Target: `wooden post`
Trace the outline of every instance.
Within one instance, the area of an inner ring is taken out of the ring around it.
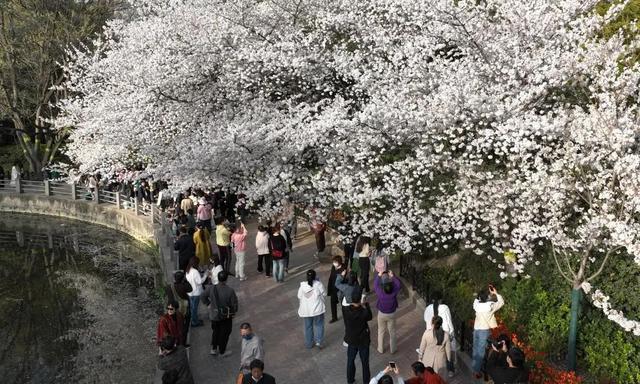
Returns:
[[[134,199],[134,211],[135,215],[139,215],[139,210],[138,201],[137,197],[135,198]]]
[[[100,187],[96,186],[95,191],[95,193],[93,197],[95,203],[98,204],[99,204],[99,188]]]
[[[21,183],[21,179],[18,177],[16,180],[15,187],[16,185],[16,193],[20,194],[21,192],[22,194]]]
[[[120,192],[116,191],[115,193],[115,197],[117,209],[121,209],[120,196]]]
[[[76,185],[77,184],[73,183],[71,185],[71,198],[72,200],[76,200],[77,193],[76,192]]]
[[[44,180],[44,192],[45,196],[51,196],[50,185],[50,184],[49,180]]]

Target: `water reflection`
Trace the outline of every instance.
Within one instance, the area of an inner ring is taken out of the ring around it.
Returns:
[[[0,341],[0,375],[2,383],[98,383],[121,383],[150,382],[155,372],[155,349],[153,341],[159,301],[154,287],[158,271],[152,252],[144,245],[110,229],[67,220],[28,215],[17,215],[1,213],[0,219]]]

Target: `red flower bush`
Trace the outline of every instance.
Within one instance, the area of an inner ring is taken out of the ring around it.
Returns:
[[[529,384],[580,384],[584,380],[574,372],[563,371],[555,368],[546,360],[546,354],[542,352],[536,351],[530,346],[520,339],[516,333],[509,330],[501,320],[498,327],[492,330],[492,337],[496,338],[501,334],[506,334],[511,340],[513,345],[519,348],[523,351],[530,366]]]

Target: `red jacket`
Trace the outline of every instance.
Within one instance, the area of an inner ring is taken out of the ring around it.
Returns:
[[[183,336],[182,331],[184,320],[183,315],[177,312],[175,321],[171,315],[165,313],[159,320],[157,328],[156,337],[156,342],[158,347],[165,336],[172,335],[176,341],[177,345],[185,345],[184,334]]]

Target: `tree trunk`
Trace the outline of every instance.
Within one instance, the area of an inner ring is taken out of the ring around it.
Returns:
[[[571,298],[571,318],[569,332],[568,349],[567,362],[568,370],[575,371],[577,365],[576,361],[577,351],[577,339],[578,321],[582,292],[580,286],[573,286]]]

